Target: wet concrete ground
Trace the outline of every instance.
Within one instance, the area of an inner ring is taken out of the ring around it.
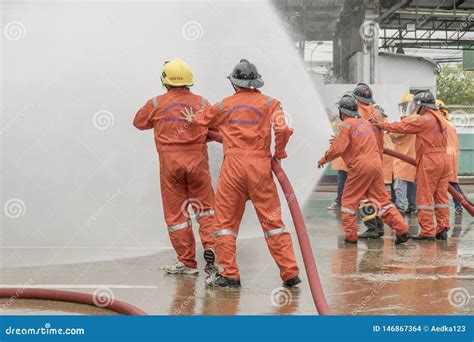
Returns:
[[[395,247],[393,234],[387,226],[385,238],[378,240],[361,241],[356,245],[346,245],[343,241],[343,233],[337,213],[325,209],[332,201],[335,193],[319,192],[314,194],[303,210],[322,283],[332,314],[356,315],[403,314],[409,315],[432,314],[447,314],[472,315],[474,311],[474,220],[466,213],[461,217],[451,217],[452,228],[449,241],[425,242],[413,242]],[[262,238],[238,240],[238,259],[241,269],[242,289],[214,289],[204,287],[204,271],[198,276],[169,275],[157,270],[159,266],[173,262],[174,254],[172,250],[164,250],[150,256],[81,264],[7,268],[1,270],[2,287],[9,284],[56,288],[92,293],[96,291],[136,305],[150,314],[171,315],[281,315],[311,315],[316,313],[304,271],[302,271],[303,283],[298,290],[282,291],[277,269]],[[100,314],[109,312],[85,306],[39,301],[16,300],[12,303],[0,302],[0,314]],[[414,235],[418,232],[417,217],[408,217],[407,221]],[[295,236],[293,236],[300,266],[303,267]],[[203,267],[202,250],[198,249],[199,261]],[[464,187],[465,193],[472,193],[473,187]]]

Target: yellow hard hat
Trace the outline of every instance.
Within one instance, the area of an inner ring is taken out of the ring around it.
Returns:
[[[161,79],[163,85],[167,85],[175,87],[188,86],[193,86],[193,76],[192,71],[188,64],[179,59],[174,59],[166,63],[163,67]]]
[[[436,99],[435,102],[439,109],[444,112],[449,112],[449,109],[442,100],[438,99]]]
[[[408,103],[414,96],[413,94],[409,93],[405,93],[401,100],[400,104]]]

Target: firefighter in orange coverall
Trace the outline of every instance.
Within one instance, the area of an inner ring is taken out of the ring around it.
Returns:
[[[380,127],[390,132],[409,134],[416,134],[417,184],[417,192],[416,199],[418,211],[418,218],[421,229],[419,235],[413,237],[414,240],[436,240],[446,240],[449,227],[449,209],[448,184],[451,173],[451,159],[447,152],[447,124],[435,103],[435,99],[432,93],[428,91],[418,91],[407,107],[414,109],[407,109],[408,113],[415,112],[419,115],[401,122],[387,123],[380,123]],[[433,221],[433,212],[436,216],[436,226]]]
[[[370,123],[371,120],[375,120],[379,121],[382,120],[382,115],[375,107],[371,88],[366,83],[358,83],[352,92],[352,94],[357,101],[359,114],[362,118]],[[361,201],[361,205],[359,212],[367,229],[364,233],[359,234],[359,238],[368,239],[378,238],[384,235],[384,224],[377,214],[377,210],[372,205],[369,200]],[[380,157],[383,161],[384,135],[382,130],[376,126],[371,127],[375,134]]]
[[[279,101],[263,94],[258,90],[264,83],[255,66],[247,60],[243,59],[235,67],[229,78],[235,90],[234,94],[217,103],[201,115],[196,115],[194,120],[197,124],[218,128],[223,138],[224,158],[218,182],[216,197],[215,232],[215,248],[219,266],[223,269],[219,274],[208,279],[208,285],[224,287],[240,287],[240,276],[236,258],[236,240],[247,199],[252,201],[264,233],[268,247],[279,269],[284,286],[292,287],[301,282],[290,235],[281,219],[281,206],[276,186],[272,177],[271,164],[272,156],[270,150],[272,125],[275,136],[275,153],[272,157],[279,160],[287,157],[285,147],[293,131],[286,124],[283,111]]]
[[[447,152],[451,157],[451,161],[452,169],[451,176],[449,182],[455,189],[457,191],[461,193],[462,191],[459,184],[458,173],[459,149],[459,141],[456,128],[451,122],[448,114],[449,110],[442,100],[437,99],[436,103],[444,117],[446,121],[447,125]],[[462,204],[453,198],[453,200],[455,207],[455,216],[461,216],[463,212]]]
[[[352,95],[345,94],[338,103],[342,123],[338,125],[339,132],[324,155],[318,162],[318,167],[322,167],[328,162],[340,156],[348,166],[349,173],[342,199],[341,215],[345,234],[345,243],[357,243],[357,223],[356,216],[359,203],[364,200],[369,200],[384,223],[386,223],[396,231],[396,244],[406,243],[411,238],[407,225],[400,214],[391,202],[388,194],[385,189],[383,175],[382,161],[375,133],[371,124],[360,117],[356,100]]]
[[[160,181],[164,214],[170,238],[178,259],[177,263],[161,268],[169,273],[180,274],[198,274],[197,263],[195,257],[195,240],[192,229],[191,215],[195,215],[200,227],[199,233],[205,250],[204,254],[207,262],[204,270],[209,274],[215,272],[215,267],[211,259],[215,258],[213,248],[214,239],[212,235],[214,212],[214,197],[208,163],[208,158],[206,140],[208,129],[204,127],[189,124],[182,117],[182,113],[197,112],[203,109],[208,102],[201,96],[192,93],[188,88],[193,85],[193,77],[192,72],[188,65],[179,59],[175,59],[164,64],[161,80],[163,85],[167,89],[167,93],[151,98],[137,113],[133,123],[139,130],[154,129],[155,144],[159,155],[160,165]],[[190,207],[195,212],[190,214]]]

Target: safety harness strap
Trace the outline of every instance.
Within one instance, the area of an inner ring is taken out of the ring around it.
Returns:
[[[266,238],[268,238],[282,233],[286,232],[286,228],[284,227],[280,227],[282,228],[277,228],[272,230],[266,231],[264,234]]]
[[[222,230],[215,231],[213,234],[214,237],[216,238],[220,236],[231,235],[235,237],[236,239],[237,235],[232,230],[228,229],[220,229]]]
[[[170,233],[175,232],[177,231],[188,227],[191,226],[192,222],[190,221],[186,221],[186,222],[172,226],[168,226],[168,230]]]
[[[352,215],[356,215],[356,211],[351,210],[347,208],[341,207],[341,212]]]

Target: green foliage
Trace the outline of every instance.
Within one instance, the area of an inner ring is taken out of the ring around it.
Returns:
[[[470,106],[474,105],[474,72],[470,71],[463,71],[461,66],[454,67],[444,66],[438,75],[437,80],[437,87],[438,93],[437,97],[444,101],[448,105],[465,105]]]

